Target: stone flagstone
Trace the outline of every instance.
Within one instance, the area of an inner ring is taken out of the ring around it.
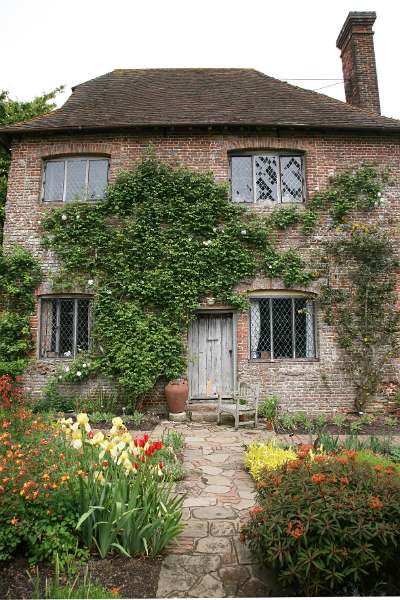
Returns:
[[[272,574],[257,564],[246,547],[239,540],[240,526],[248,519],[248,509],[254,505],[255,487],[243,465],[244,444],[248,443],[250,437],[246,431],[233,432],[232,427],[187,423],[178,424],[163,421],[156,437],[160,437],[170,429],[181,432],[185,438],[184,460],[188,475],[175,489],[187,494],[184,503],[185,528],[179,537],[166,548],[167,554],[162,564],[157,591],[157,598],[238,597],[266,597],[280,593]],[[261,438],[264,433],[258,432]]]

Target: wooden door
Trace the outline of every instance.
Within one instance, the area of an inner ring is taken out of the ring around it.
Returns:
[[[221,314],[217,315],[200,315],[192,322],[189,330],[188,349],[188,372],[190,391],[190,398],[196,399],[209,398],[220,392],[225,397],[230,397],[233,390],[233,323],[232,314]]]

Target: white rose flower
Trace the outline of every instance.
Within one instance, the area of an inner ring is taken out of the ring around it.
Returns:
[[[211,240],[204,240],[203,243],[204,246],[207,246],[211,244]]]
[[[81,377],[82,374],[81,371],[77,371],[76,375],[79,377]]]
[[[65,368],[65,372],[69,372],[70,370],[70,369],[67,365]]]
[[[381,197],[382,194],[380,193],[382,192],[378,192],[377,195],[379,197]]]
[[[86,362],[85,364],[84,362],[82,366],[84,367],[82,368],[84,368],[88,367],[87,366]]]
[[[214,226],[212,230],[215,234],[217,232],[217,228],[215,227]]]
[[[241,230],[241,235],[246,235],[247,234],[247,230],[246,229],[242,229],[244,230]]]
[[[62,214],[61,219],[64,221],[68,220],[67,219],[67,215],[66,214]]]
[[[89,279],[87,283],[90,287],[91,286],[94,284],[94,280],[90,279]]]

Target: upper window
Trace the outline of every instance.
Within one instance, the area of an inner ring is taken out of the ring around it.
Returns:
[[[275,154],[240,155],[231,157],[231,178],[232,200],[239,202],[267,204],[282,203],[296,203],[304,201],[305,193],[303,155]]]
[[[302,297],[272,297],[251,299],[250,324],[250,336],[251,358],[268,360],[281,359],[311,359],[316,357],[314,302],[308,298]]]
[[[44,171],[42,197],[44,201],[48,201],[67,202],[76,200],[85,201],[103,199],[107,184],[109,163],[108,159],[89,157],[91,158],[78,157],[76,158],[70,158],[50,160],[46,161]]]
[[[91,302],[89,298],[50,298],[41,300],[40,356],[43,358],[72,358],[82,351],[88,350],[89,345],[90,325],[90,304]]]

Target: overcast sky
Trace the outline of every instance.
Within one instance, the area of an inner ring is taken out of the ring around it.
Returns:
[[[400,4],[395,0],[283,0],[0,0],[0,49],[1,53],[0,88],[8,90],[11,96],[24,101],[64,83],[66,91],[59,101],[59,105],[69,96],[71,86],[118,68],[207,67],[252,67],[272,76],[283,79],[320,78],[342,79],[340,55],[335,42],[349,10],[376,10],[375,45],[382,113],[400,119],[398,62],[400,54]],[[302,81],[288,82],[312,89],[328,86],[320,92],[344,100],[343,83],[334,81]]]

